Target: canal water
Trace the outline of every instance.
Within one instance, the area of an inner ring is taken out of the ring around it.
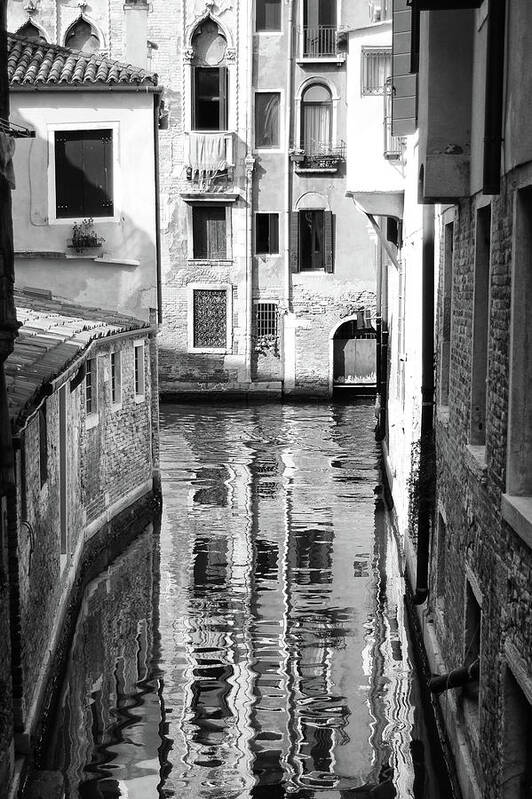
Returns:
[[[86,590],[59,703],[48,767],[63,771],[67,797],[147,799],[165,797],[218,799],[338,797],[404,797],[438,799],[438,787],[430,782],[430,754],[424,737],[403,611],[403,585],[397,546],[380,494],[379,452],[374,439],[373,405],[369,401],[351,405],[326,404],[233,406],[163,406],[161,414],[161,459],[164,503],[161,530],[149,528]]]

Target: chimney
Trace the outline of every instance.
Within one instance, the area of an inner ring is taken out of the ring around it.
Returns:
[[[147,0],[126,0],[124,5],[125,25],[125,59],[127,63],[146,69],[147,67],[147,52],[148,48],[147,37],[147,28],[148,4]]]

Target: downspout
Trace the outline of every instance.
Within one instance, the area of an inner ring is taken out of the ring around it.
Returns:
[[[162,315],[162,291],[161,268],[161,237],[160,214],[160,189],[159,166],[160,159],[159,150],[159,117],[161,98],[161,93],[157,92],[154,96],[154,173],[155,195],[155,217],[156,239],[155,243],[156,249],[156,290],[157,312],[157,323],[161,324],[163,320]]]
[[[245,377],[247,384],[251,383],[252,326],[253,322],[253,265],[252,246],[253,224],[253,172],[255,160],[253,153],[253,143],[254,131],[252,110],[254,106],[253,85],[253,49],[254,45],[253,24],[253,3],[249,3],[248,10],[248,34],[247,39],[248,45],[247,60],[249,87],[249,93],[246,114],[246,142],[247,152],[245,160],[246,198],[246,258],[245,281],[246,308],[245,349]]]
[[[434,500],[434,450],[433,427],[434,387],[434,234],[435,230],[433,205],[423,205],[422,283],[422,383],[421,387],[422,403],[418,485],[417,546],[416,590],[413,602],[417,605],[424,603],[428,595],[428,570],[430,537],[432,527]]]
[[[287,27],[289,39],[288,44],[288,64],[286,88],[286,155],[287,161],[285,173],[286,218],[285,225],[285,261],[284,300],[286,304],[286,309],[290,311],[291,299],[291,278],[290,255],[290,229],[292,198],[292,166],[289,153],[292,144],[293,108],[294,103],[293,88],[294,37],[295,33],[293,28],[294,16],[294,5],[293,0],[288,1],[288,23]]]

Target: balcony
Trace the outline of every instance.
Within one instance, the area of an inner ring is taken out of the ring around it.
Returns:
[[[191,131],[185,134],[186,139],[185,150],[185,159],[186,176],[190,191],[199,192],[225,192],[233,185],[234,159],[234,133],[222,131],[208,132]]]
[[[300,35],[300,57],[299,61],[307,62],[312,61],[324,61],[341,62],[345,60],[345,52],[340,51],[338,45],[338,31],[336,26],[317,26],[313,27],[304,27],[299,31]]]
[[[345,160],[345,142],[341,141],[337,145],[325,144],[319,145],[314,152],[307,152],[304,150],[295,150],[290,153],[290,158],[295,164],[295,169],[297,173],[333,173],[337,172],[340,166]]]

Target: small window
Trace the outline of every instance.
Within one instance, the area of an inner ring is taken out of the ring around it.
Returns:
[[[24,37],[24,38],[43,43],[46,42],[46,38],[38,28],[29,19],[23,26],[16,31],[17,35]]]
[[[278,309],[276,303],[259,302],[255,304],[255,323],[256,335],[258,338],[266,336],[275,338],[278,334]]]
[[[140,344],[135,346],[134,350],[135,352],[135,393],[136,397],[143,397],[145,393],[144,355],[144,344]]]
[[[194,106],[193,130],[210,131],[227,129],[227,106],[228,84],[228,72],[226,67],[207,67],[195,66],[194,71]]]
[[[256,213],[256,254],[279,254],[279,213]]]
[[[258,148],[278,148],[280,145],[280,126],[279,122],[280,102],[280,93],[276,92],[257,92],[255,95],[255,146]]]
[[[193,258],[198,259],[206,259],[223,260],[227,258],[226,211],[226,207],[222,205],[202,205],[193,207],[192,211],[193,233]]]
[[[121,352],[113,352],[111,355],[111,395],[113,404],[117,404],[121,403],[122,396],[121,375]]]
[[[88,416],[97,412],[97,372],[96,359],[92,358],[87,360],[86,364],[85,383],[85,392],[86,414]]]
[[[391,75],[391,48],[362,48],[362,80],[361,91],[362,95],[383,95],[387,78]]]
[[[256,0],[256,31],[260,32],[265,31],[281,31],[281,0]]]
[[[40,482],[41,488],[46,483],[48,475],[48,453],[47,430],[47,414],[46,401],[40,408],[38,413],[39,433],[39,455],[40,477]]]
[[[113,192],[113,153],[112,130],[108,129],[86,131],[55,131],[55,167],[56,213],[57,218],[112,217],[114,213]]]
[[[84,19],[80,17],[73,23],[67,31],[65,38],[65,46],[71,49],[87,53],[97,52],[100,48],[100,41],[95,28],[88,22]]]
[[[227,349],[227,291],[223,289],[194,289],[193,294],[193,348],[216,349]]]

